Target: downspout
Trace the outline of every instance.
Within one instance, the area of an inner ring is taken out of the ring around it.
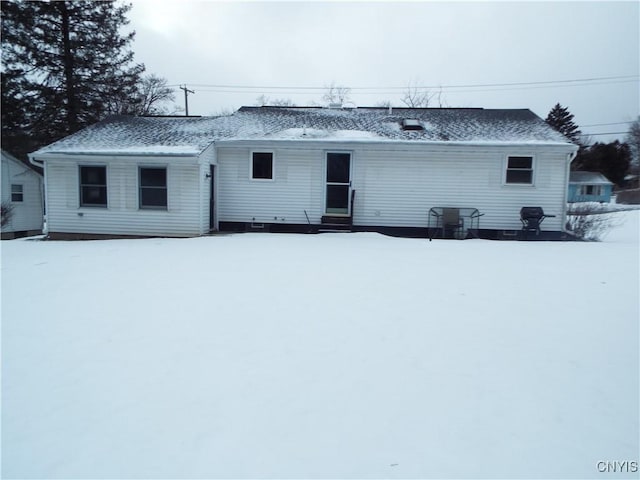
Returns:
[[[48,211],[47,204],[48,206],[47,172],[46,165],[44,161],[40,161],[36,160],[32,153],[27,154],[30,163],[40,168],[42,168],[43,172],[43,192],[41,191],[42,195],[43,209],[43,234],[48,235]]]
[[[576,150],[567,154],[567,161],[565,173],[565,189],[564,202],[562,210],[562,221],[561,230],[566,233],[569,233],[566,228],[567,220],[567,209],[569,189],[570,167],[572,162],[576,157],[578,152],[578,148]]]

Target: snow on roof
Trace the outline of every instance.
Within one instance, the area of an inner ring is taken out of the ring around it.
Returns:
[[[35,153],[102,154],[159,155],[191,156],[200,154],[204,150],[215,140],[215,124],[218,117],[147,117],[111,116],[104,120],[40,149]]]
[[[217,117],[136,117],[114,116],[41,149],[37,153],[65,153],[155,155],[197,155],[214,141],[253,140],[285,140],[358,141],[362,142],[389,141],[464,143],[495,143],[524,144],[537,143],[570,145],[567,139],[547,125],[543,120],[527,109],[490,109],[468,108],[459,109],[357,108],[331,109],[319,107],[242,107],[232,115]],[[406,130],[401,127],[406,119],[420,122],[425,130]]]
[[[583,184],[598,185],[614,185],[605,176],[598,172],[576,171],[571,171],[570,176],[569,183]]]

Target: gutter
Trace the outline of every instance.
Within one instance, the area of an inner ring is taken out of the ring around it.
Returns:
[[[573,233],[566,229],[567,219],[567,209],[569,190],[570,168],[571,164],[576,157],[578,152],[578,147],[576,150],[567,154],[567,162],[565,172],[565,180],[566,178],[565,187],[565,191],[564,202],[562,210],[562,219],[561,230],[566,233],[571,234]]]
[[[48,199],[47,170],[44,161],[39,161],[35,159],[34,154],[35,152],[27,154],[30,163],[43,169],[42,187],[43,227],[42,232],[44,235],[48,235],[49,226],[48,217]]]

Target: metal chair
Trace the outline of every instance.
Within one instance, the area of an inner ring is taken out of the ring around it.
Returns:
[[[460,208],[443,208],[442,217],[442,235],[444,239],[446,232],[451,232],[451,236],[456,238],[460,238],[459,232],[463,229],[464,225],[464,220],[460,217]]]

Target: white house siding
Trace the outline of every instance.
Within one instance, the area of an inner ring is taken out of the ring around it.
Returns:
[[[488,229],[521,229],[520,210],[522,206],[541,206],[546,213],[558,215],[545,220],[544,228],[550,230],[562,230],[566,190],[566,174],[567,158],[566,153],[545,153],[544,148],[518,147],[491,147],[463,146],[457,147],[437,147],[422,150],[414,148],[379,150],[366,149],[357,152],[353,184],[357,191],[354,214],[354,224],[364,226],[427,226],[429,209],[433,207],[460,207],[477,208],[483,215],[480,220],[480,227]],[[510,155],[532,155],[534,159],[534,185],[508,185],[504,183],[506,159]]]
[[[6,156],[3,152],[2,157],[1,183],[2,191],[2,202],[11,204],[13,208],[10,222],[2,228],[2,233],[27,232],[41,232],[43,225],[43,211],[42,176],[17,160]],[[23,202],[11,202],[11,184],[23,185]]]
[[[306,223],[305,209],[312,223],[318,224],[324,212],[324,158],[327,151],[352,151],[352,186],[356,191],[353,221],[356,226],[423,227],[428,226],[428,212],[431,207],[472,207],[484,214],[480,224],[481,229],[521,229],[520,210],[522,206],[541,206],[545,212],[558,217],[545,219],[544,230],[562,230],[567,180],[567,149],[543,146],[437,145],[430,146],[410,144],[383,145],[379,143],[291,144],[284,147],[278,141],[258,144],[225,145],[218,148],[219,180],[218,196],[220,221],[270,223]],[[534,157],[534,185],[504,185],[506,158],[510,155],[530,155]],[[275,181],[254,181],[249,179],[250,151],[263,149],[274,151]]]
[[[219,147],[218,152],[218,197],[218,221],[293,224],[307,224],[305,209],[312,223],[319,223],[323,212],[323,151],[318,149],[277,147],[261,144],[254,147]],[[250,180],[250,154],[252,150],[274,151],[274,181]]]
[[[201,167],[196,158],[130,157],[95,157],[47,159],[45,165],[47,180],[48,229],[50,233],[73,233],[90,234],[188,236],[202,234],[200,185]],[[139,209],[138,166],[167,166],[168,210]],[[108,207],[79,207],[79,165],[107,165],[107,189]]]

